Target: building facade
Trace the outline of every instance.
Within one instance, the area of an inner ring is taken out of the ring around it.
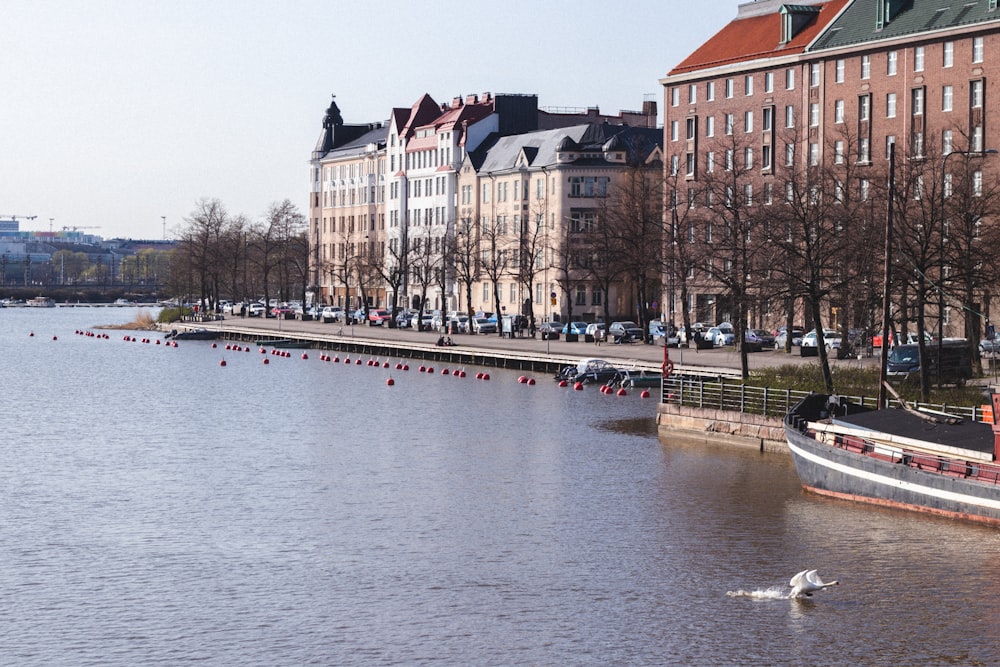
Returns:
[[[670,194],[667,214],[686,222],[676,235],[695,255],[678,268],[692,320],[737,319],[724,264],[704,270],[705,248],[712,245],[712,222],[722,219],[710,200],[712,184],[727,177],[726,204],[764,222],[787,218],[777,207],[793,208],[806,199],[816,209],[820,198],[857,204],[854,217],[887,186],[892,152],[896,217],[902,233],[899,254],[922,279],[893,288],[898,321],[910,319],[908,300],[940,293],[944,335],[963,335],[963,322],[950,313],[973,306],[959,298],[957,238],[953,227],[959,180],[967,184],[973,197],[980,197],[994,177],[992,130],[999,122],[986,101],[1000,81],[1000,61],[990,56],[1000,44],[1000,14],[995,0],[940,3],[927,0],[827,0],[786,4],[773,0],[741,4],[737,17],[660,80],[664,87],[666,178]],[[877,288],[864,297],[830,295],[823,303],[823,317],[835,326],[870,327]],[[770,299],[762,281],[749,298],[736,299],[747,323],[772,328],[787,321],[789,302],[802,297],[791,292],[786,299]],[[856,239],[861,249],[885,235],[885,204],[862,215],[881,233]],[[980,285],[973,319],[981,325],[988,317],[989,289]],[[881,265],[874,262],[858,273],[858,280],[881,281]],[[797,323],[807,309],[800,300],[794,315]]]

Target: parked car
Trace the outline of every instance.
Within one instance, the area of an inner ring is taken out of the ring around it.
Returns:
[[[727,331],[720,327],[711,327],[704,335],[706,339],[711,342],[713,346],[718,347],[733,345],[736,337],[732,331]]]
[[[498,331],[496,322],[484,317],[477,317],[472,320],[472,327],[474,332],[478,334],[494,334]]]
[[[273,307],[270,312],[271,317],[283,317],[294,314],[294,310],[286,304],[282,304]]]
[[[817,331],[814,329],[803,336],[800,347],[800,356],[818,356],[818,340]],[[839,333],[832,329],[824,329],[823,334],[824,342],[828,355],[834,350],[839,348],[841,344],[841,339]]]
[[[575,321],[567,323],[563,328],[561,333],[565,334],[570,334],[585,335],[588,323],[580,321]]]
[[[343,322],[345,318],[343,307],[338,306],[325,306],[320,313],[320,317],[324,323]]]
[[[266,310],[264,304],[257,302],[253,302],[248,305],[247,310],[247,315],[251,317],[259,317],[263,316]]]
[[[544,322],[537,328],[542,340],[558,340],[563,326],[560,322]]]
[[[744,344],[749,352],[756,351],[758,352],[764,349],[773,349],[775,346],[775,339],[774,335],[767,331],[762,329],[747,329],[744,335]]]
[[[408,328],[411,324],[411,320],[413,316],[412,312],[406,309],[400,309],[395,318],[397,328]]]
[[[381,326],[390,319],[391,315],[388,311],[381,309],[373,309],[368,311],[368,321],[370,326]]]
[[[588,324],[585,330],[585,340],[588,342],[595,342],[599,337],[602,341],[605,336],[605,326],[603,322],[597,322]]]
[[[691,325],[691,330],[689,333],[683,325],[678,331],[680,343],[687,344],[694,341],[694,332],[700,332],[704,335],[705,332],[709,327],[700,322],[696,322]]]
[[[608,329],[608,335],[615,343],[630,343],[643,338],[643,334],[642,330],[635,322],[629,321],[618,321],[611,324]]]
[[[984,338],[979,344],[979,349],[982,354],[995,354],[1000,352],[1000,337],[996,337],[990,338]]]
[[[780,327],[777,334],[775,336],[775,348],[785,348],[788,333],[784,327]],[[792,337],[791,346],[797,346],[801,345],[801,341],[804,334],[803,329],[796,327],[792,329],[791,339]]]

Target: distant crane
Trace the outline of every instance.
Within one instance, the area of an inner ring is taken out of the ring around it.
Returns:
[[[31,216],[15,215],[4,214],[0,214],[0,219],[17,221],[19,219],[29,220],[33,220],[38,217],[33,215]]]
[[[62,229],[64,231],[76,231],[86,229],[100,229],[100,226],[63,226]]]

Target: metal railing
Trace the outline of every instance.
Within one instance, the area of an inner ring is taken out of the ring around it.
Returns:
[[[797,403],[810,393],[801,391],[751,386],[723,378],[708,379],[685,375],[674,375],[663,381],[661,402],[693,407],[743,412],[781,418]],[[984,410],[979,406],[972,407],[916,403],[910,406],[921,409],[943,412],[967,419],[983,422]],[[877,397],[845,396],[849,401],[872,408],[877,407]],[[900,407],[899,402],[892,400],[889,407]]]

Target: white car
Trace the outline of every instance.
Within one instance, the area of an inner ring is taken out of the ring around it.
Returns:
[[[326,306],[321,311],[320,316],[324,323],[343,322],[345,318],[343,307],[337,306]]]
[[[800,349],[800,356],[818,356],[817,331],[813,329],[802,337]],[[824,344],[828,355],[841,346],[841,339],[839,334],[836,330],[828,329],[823,329]]]

